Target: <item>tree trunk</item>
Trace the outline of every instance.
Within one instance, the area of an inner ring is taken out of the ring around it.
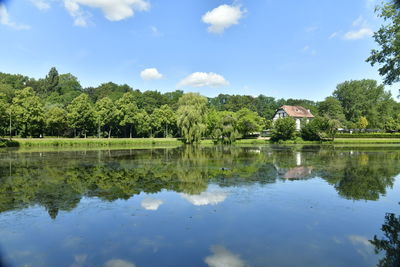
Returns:
[[[108,137],[110,140],[111,136],[111,126],[109,129]]]
[[[132,138],[132,126],[130,126],[130,138]]]

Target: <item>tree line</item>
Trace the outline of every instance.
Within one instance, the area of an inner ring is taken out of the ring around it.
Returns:
[[[217,142],[230,143],[237,139],[272,127],[271,120],[276,110],[283,105],[300,105],[311,110],[315,116],[328,118],[339,122],[340,126],[348,128],[359,128],[361,122],[370,128],[392,130],[400,130],[400,104],[395,101],[389,92],[384,90],[384,86],[372,80],[347,81],[338,85],[332,95],[320,102],[302,99],[277,99],[263,95],[257,97],[242,95],[231,95],[221,94],[213,98],[207,98],[195,93],[184,93],[179,90],[173,92],[161,93],[157,91],[141,91],[132,89],[129,85],[118,85],[111,82],[95,87],[83,88],[76,77],[71,74],[60,74],[53,66],[44,79],[36,79],[21,75],[0,73],[0,135],[5,136],[35,137],[44,136],[82,137],[88,136],[109,137],[181,137],[188,143],[196,142],[203,138],[212,138]]]

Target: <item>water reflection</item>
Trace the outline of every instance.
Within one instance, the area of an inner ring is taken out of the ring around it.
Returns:
[[[385,252],[385,256],[378,262],[377,266],[382,267],[391,267],[400,266],[400,216],[396,216],[396,214],[392,213],[387,213],[385,217],[385,221],[381,228],[384,233],[385,238],[379,238],[375,235],[373,239],[369,241],[375,248],[375,253],[377,254],[381,252]]]
[[[223,246],[215,245],[210,248],[210,249],[213,254],[205,258],[204,261],[209,267],[242,267],[246,266],[244,261],[240,258],[240,255],[232,253],[232,252],[228,250],[224,247]]]
[[[113,201],[119,199],[128,199],[143,192],[149,194],[167,190],[181,193],[182,197],[194,205],[214,205],[226,200],[227,194],[222,191],[206,191],[210,183],[214,183],[223,188],[233,186],[256,183],[262,185],[272,184],[280,180],[295,180],[319,177],[323,179],[335,188],[339,195],[347,199],[358,200],[377,200],[386,193],[386,189],[392,187],[396,175],[400,173],[400,151],[395,149],[379,150],[374,149],[360,150],[329,148],[323,148],[316,146],[292,147],[273,146],[241,148],[237,147],[206,147],[198,148],[191,146],[172,149],[75,151],[71,152],[49,152],[13,153],[5,151],[0,152],[0,212],[18,209],[38,204],[46,209],[50,217],[55,219],[60,211],[68,211],[74,209],[84,197],[96,197],[106,201]],[[149,210],[156,210],[163,204],[162,200],[148,198],[143,200],[142,207]]]

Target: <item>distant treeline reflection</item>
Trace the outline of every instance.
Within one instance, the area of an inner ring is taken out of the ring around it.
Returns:
[[[261,147],[199,147],[187,146],[185,147],[164,149],[79,151],[71,152],[31,152],[22,153],[0,152],[0,212],[18,209],[37,204],[45,207],[52,218],[56,217],[59,210],[69,211],[75,208],[83,196],[96,197],[108,201],[119,199],[127,199],[142,192],[155,193],[165,189],[190,194],[199,194],[207,189],[210,182],[223,187],[251,183],[267,184],[274,183],[278,180],[294,180],[320,177],[324,179],[336,189],[339,195],[347,199],[358,200],[376,200],[386,193],[386,189],[393,186],[395,176],[400,173],[400,150],[379,151],[326,148],[321,149],[317,146],[306,146],[299,148],[277,146]]]

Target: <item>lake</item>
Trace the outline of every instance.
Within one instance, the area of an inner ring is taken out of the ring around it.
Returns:
[[[327,146],[269,146],[223,146],[109,150],[65,151],[24,151],[0,150],[0,258],[4,266],[209,266],[213,267],[238,266],[378,266],[398,266],[400,259],[399,241],[400,221],[400,146],[371,146],[349,147]]]

